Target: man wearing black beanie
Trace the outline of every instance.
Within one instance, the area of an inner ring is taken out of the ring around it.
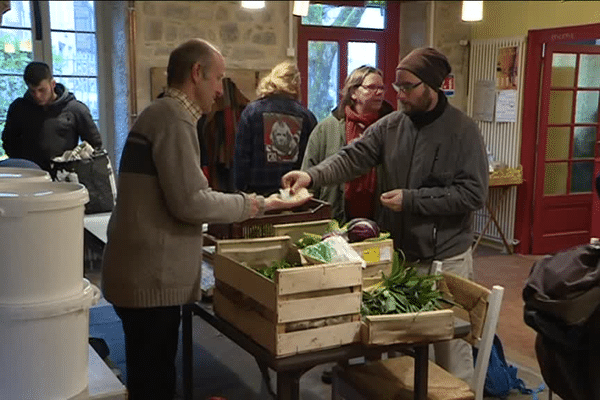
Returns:
[[[304,171],[292,171],[282,177],[282,186],[291,188],[292,193],[304,187],[321,187],[346,182],[378,165],[383,169],[380,185],[380,210],[377,220],[381,230],[391,232],[395,247],[406,255],[407,261],[418,263],[422,272],[430,272],[433,260],[442,262],[442,270],[473,280],[472,247],[474,236],[472,229],[472,214],[484,206],[488,191],[488,160],[483,139],[475,122],[463,112],[449,104],[440,87],[444,79],[452,70],[447,57],[434,48],[425,47],[414,50],[401,60],[396,69],[396,78],[393,86],[403,108],[380,119],[368,128],[361,139],[345,147],[319,164]],[[470,382],[473,372],[472,350],[463,340],[451,341],[444,349],[436,348],[436,362],[456,376]]]

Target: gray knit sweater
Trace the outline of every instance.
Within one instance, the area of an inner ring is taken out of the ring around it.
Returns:
[[[200,285],[202,250],[202,223],[240,221],[249,218],[251,203],[249,196],[242,194],[228,194],[212,191],[201,169],[199,145],[195,119],[175,98],[165,97],[155,101],[142,112],[132,128],[125,145],[121,161],[116,206],[109,221],[108,238],[103,258],[102,287],[107,300],[117,306],[137,308],[178,305],[198,301],[201,297]],[[260,197],[261,213],[264,208],[264,198]]]

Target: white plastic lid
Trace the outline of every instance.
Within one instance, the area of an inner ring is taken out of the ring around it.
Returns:
[[[89,195],[87,189],[83,185],[78,183],[56,182],[21,182],[16,181],[4,182],[0,181],[0,217],[23,217],[29,212],[66,209],[85,205],[89,200]]]
[[[82,284],[82,290],[76,294],[68,297],[53,301],[37,303],[12,305],[0,304],[0,321],[3,322],[13,320],[28,320],[55,317],[76,312],[82,310],[87,310],[98,302],[101,296],[101,290],[95,285],[91,284],[88,280],[84,278]]]
[[[24,168],[0,167],[0,183],[6,180],[11,181],[15,180],[22,181],[30,181],[34,182],[51,181],[50,174],[46,171],[40,169]]]

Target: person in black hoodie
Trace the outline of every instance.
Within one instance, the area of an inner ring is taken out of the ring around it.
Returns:
[[[20,158],[32,161],[45,170],[50,172],[52,159],[63,154],[67,150],[71,150],[79,144],[79,140],[86,140],[93,148],[102,148],[101,136],[88,108],[85,104],[77,100],[73,94],[66,89],[64,85],[55,82],[48,65],[42,62],[31,62],[26,67],[23,76],[28,89],[24,96],[14,100],[8,109],[6,123],[2,136],[3,146],[7,155],[12,158]]]

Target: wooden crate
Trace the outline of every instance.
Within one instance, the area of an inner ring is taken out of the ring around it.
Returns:
[[[371,241],[366,241],[351,243],[351,245],[357,252],[367,263],[367,265],[372,264],[377,264],[383,262],[391,262],[393,258],[393,254],[394,248],[392,239],[383,239],[385,240]]]
[[[392,260],[394,248],[392,239],[386,239],[375,241],[366,241],[351,243],[351,245],[357,252],[369,265]],[[275,236],[282,236],[286,235],[291,237],[292,242],[296,242],[302,237],[304,233],[310,233],[322,235],[327,232],[331,219],[303,222],[298,223],[278,224],[273,226],[273,232]]]
[[[273,226],[277,224],[281,224],[308,221],[321,220],[331,218],[331,206],[329,203],[313,198],[306,203],[290,210],[278,211],[270,212],[258,217],[253,218],[240,222],[225,224],[208,224],[207,233],[219,239],[254,238],[276,236],[273,230]]]
[[[299,262],[299,253],[288,236],[268,238],[233,240],[220,240],[216,242],[214,307],[216,314],[236,327],[278,357],[324,349],[360,341],[360,308],[362,293],[361,263],[321,264],[278,270],[273,281],[259,274],[256,270],[270,265],[272,261],[286,259],[291,262]]]
[[[448,340],[453,338],[454,334],[454,314],[452,310],[449,309],[430,311],[416,313],[394,314],[390,315],[364,316],[361,328],[361,336],[362,342],[368,345],[384,345],[398,343],[415,343],[426,342],[436,340]]]
[[[363,289],[377,283],[382,280],[382,272],[389,276],[391,273],[392,265],[392,261],[382,261],[378,262],[372,263],[367,263],[366,269],[365,267],[362,272],[363,282]]]
[[[454,338],[454,321],[455,317],[471,322],[471,331],[467,337],[480,338],[487,309],[487,295],[490,291],[474,282],[443,271],[443,279],[438,282],[438,287],[445,298],[462,306],[451,306],[447,305],[445,309],[425,312],[375,316],[364,316],[361,328],[361,338],[364,344],[416,343],[433,340],[448,340]]]

